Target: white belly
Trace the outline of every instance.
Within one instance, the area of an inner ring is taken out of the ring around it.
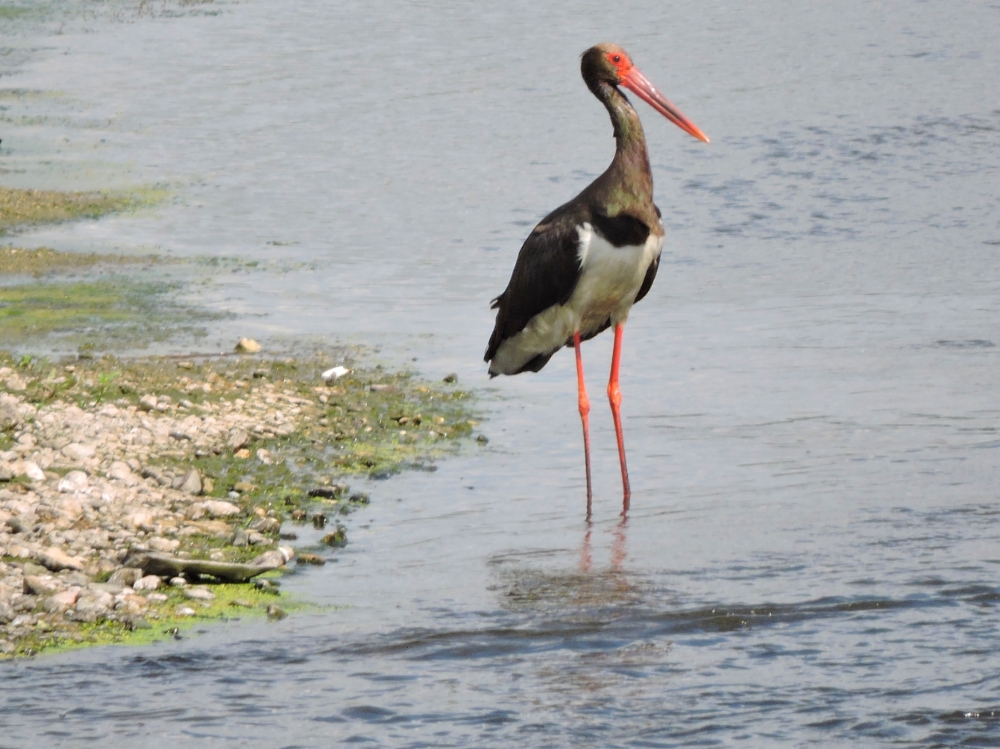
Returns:
[[[532,318],[521,332],[502,343],[490,365],[490,372],[496,374],[517,372],[536,355],[554,353],[579,331],[583,337],[596,332],[610,319],[613,326],[626,320],[650,265],[659,256],[664,238],[651,233],[643,245],[614,247],[594,231],[589,223],[579,229],[580,241],[578,256],[582,274],[570,299],[563,305],[554,305]]]

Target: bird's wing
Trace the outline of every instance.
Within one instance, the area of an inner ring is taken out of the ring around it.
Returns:
[[[661,255],[657,254],[647,269],[645,276],[635,300],[636,303],[643,299],[648,293],[651,288],[657,273]],[[658,218],[662,217],[660,209],[654,204],[655,211]]]
[[[653,284],[657,273],[661,256],[657,255],[650,264],[645,275],[644,279],[639,291],[636,296],[635,303],[639,302],[647,295]]]
[[[558,210],[541,221],[525,241],[520,251],[508,285],[504,292],[492,301],[491,307],[498,309],[495,327],[484,357],[487,362],[492,360],[503,341],[521,331],[534,316],[554,305],[566,303],[572,295],[580,275],[579,253],[580,237],[577,227],[584,222],[577,217]]]

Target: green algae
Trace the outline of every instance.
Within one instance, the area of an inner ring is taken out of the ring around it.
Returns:
[[[197,627],[237,620],[275,618],[267,610],[276,605],[286,614],[321,609],[315,604],[311,604],[275,590],[261,590],[252,585],[220,583],[205,586],[216,596],[210,601],[194,601],[185,597],[184,588],[166,587],[156,591],[167,596],[167,600],[154,603],[141,618],[103,619],[93,622],[74,622],[38,627],[27,637],[17,641],[17,650],[9,656],[18,657],[56,654],[88,647],[112,645],[125,646],[146,646],[172,639],[181,639],[185,633]],[[183,608],[195,613],[178,613]]]
[[[32,276],[36,278],[49,274],[104,268],[126,264],[150,264],[162,262],[160,256],[132,256],[116,254],[61,252],[46,247],[32,248],[23,248],[11,246],[0,246],[0,276]]]
[[[160,202],[168,194],[164,190],[153,188],[135,190],[127,193],[103,191],[75,192],[25,189],[0,187],[0,235],[19,229],[35,225],[99,217],[112,213],[135,209]]]
[[[28,8],[4,4],[6,5],[0,5],[0,19],[5,20],[13,20],[30,14],[30,12]]]
[[[203,322],[224,316],[177,303],[170,295],[179,287],[171,283],[138,280],[121,276],[107,276],[85,280],[0,286],[0,340],[11,346],[26,345],[47,337],[67,348],[85,350],[125,347],[143,348],[153,342],[160,342],[181,336],[202,337],[207,334]]]

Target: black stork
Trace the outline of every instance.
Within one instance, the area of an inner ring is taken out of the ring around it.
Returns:
[[[643,130],[638,115],[618,86],[624,86],[686,132],[707,144],[710,140],[640,73],[625,50],[614,44],[598,44],[582,54],[581,73],[590,91],[607,107],[614,129],[616,153],[608,169],[574,198],[542,219],[523,243],[506,289],[490,305],[497,310],[496,323],[484,357],[491,377],[540,371],[561,346],[574,346],[578,381],[578,405],[583,427],[587,489],[587,519],[591,516],[592,493],[588,417],[590,406],[585,387],[580,345],[613,325],[615,336],[608,392],[615,427],[623,484],[623,516],[629,511],[630,489],[620,415],[619,366],[623,327],[633,304],[647,295],[657,272],[664,236],[659,210],[653,202],[653,183]]]

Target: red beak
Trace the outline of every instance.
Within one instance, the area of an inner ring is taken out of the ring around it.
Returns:
[[[710,142],[708,137],[688,119],[648,81],[645,77],[634,65],[627,72],[620,75],[621,83],[672,122],[694,137],[706,143]]]

